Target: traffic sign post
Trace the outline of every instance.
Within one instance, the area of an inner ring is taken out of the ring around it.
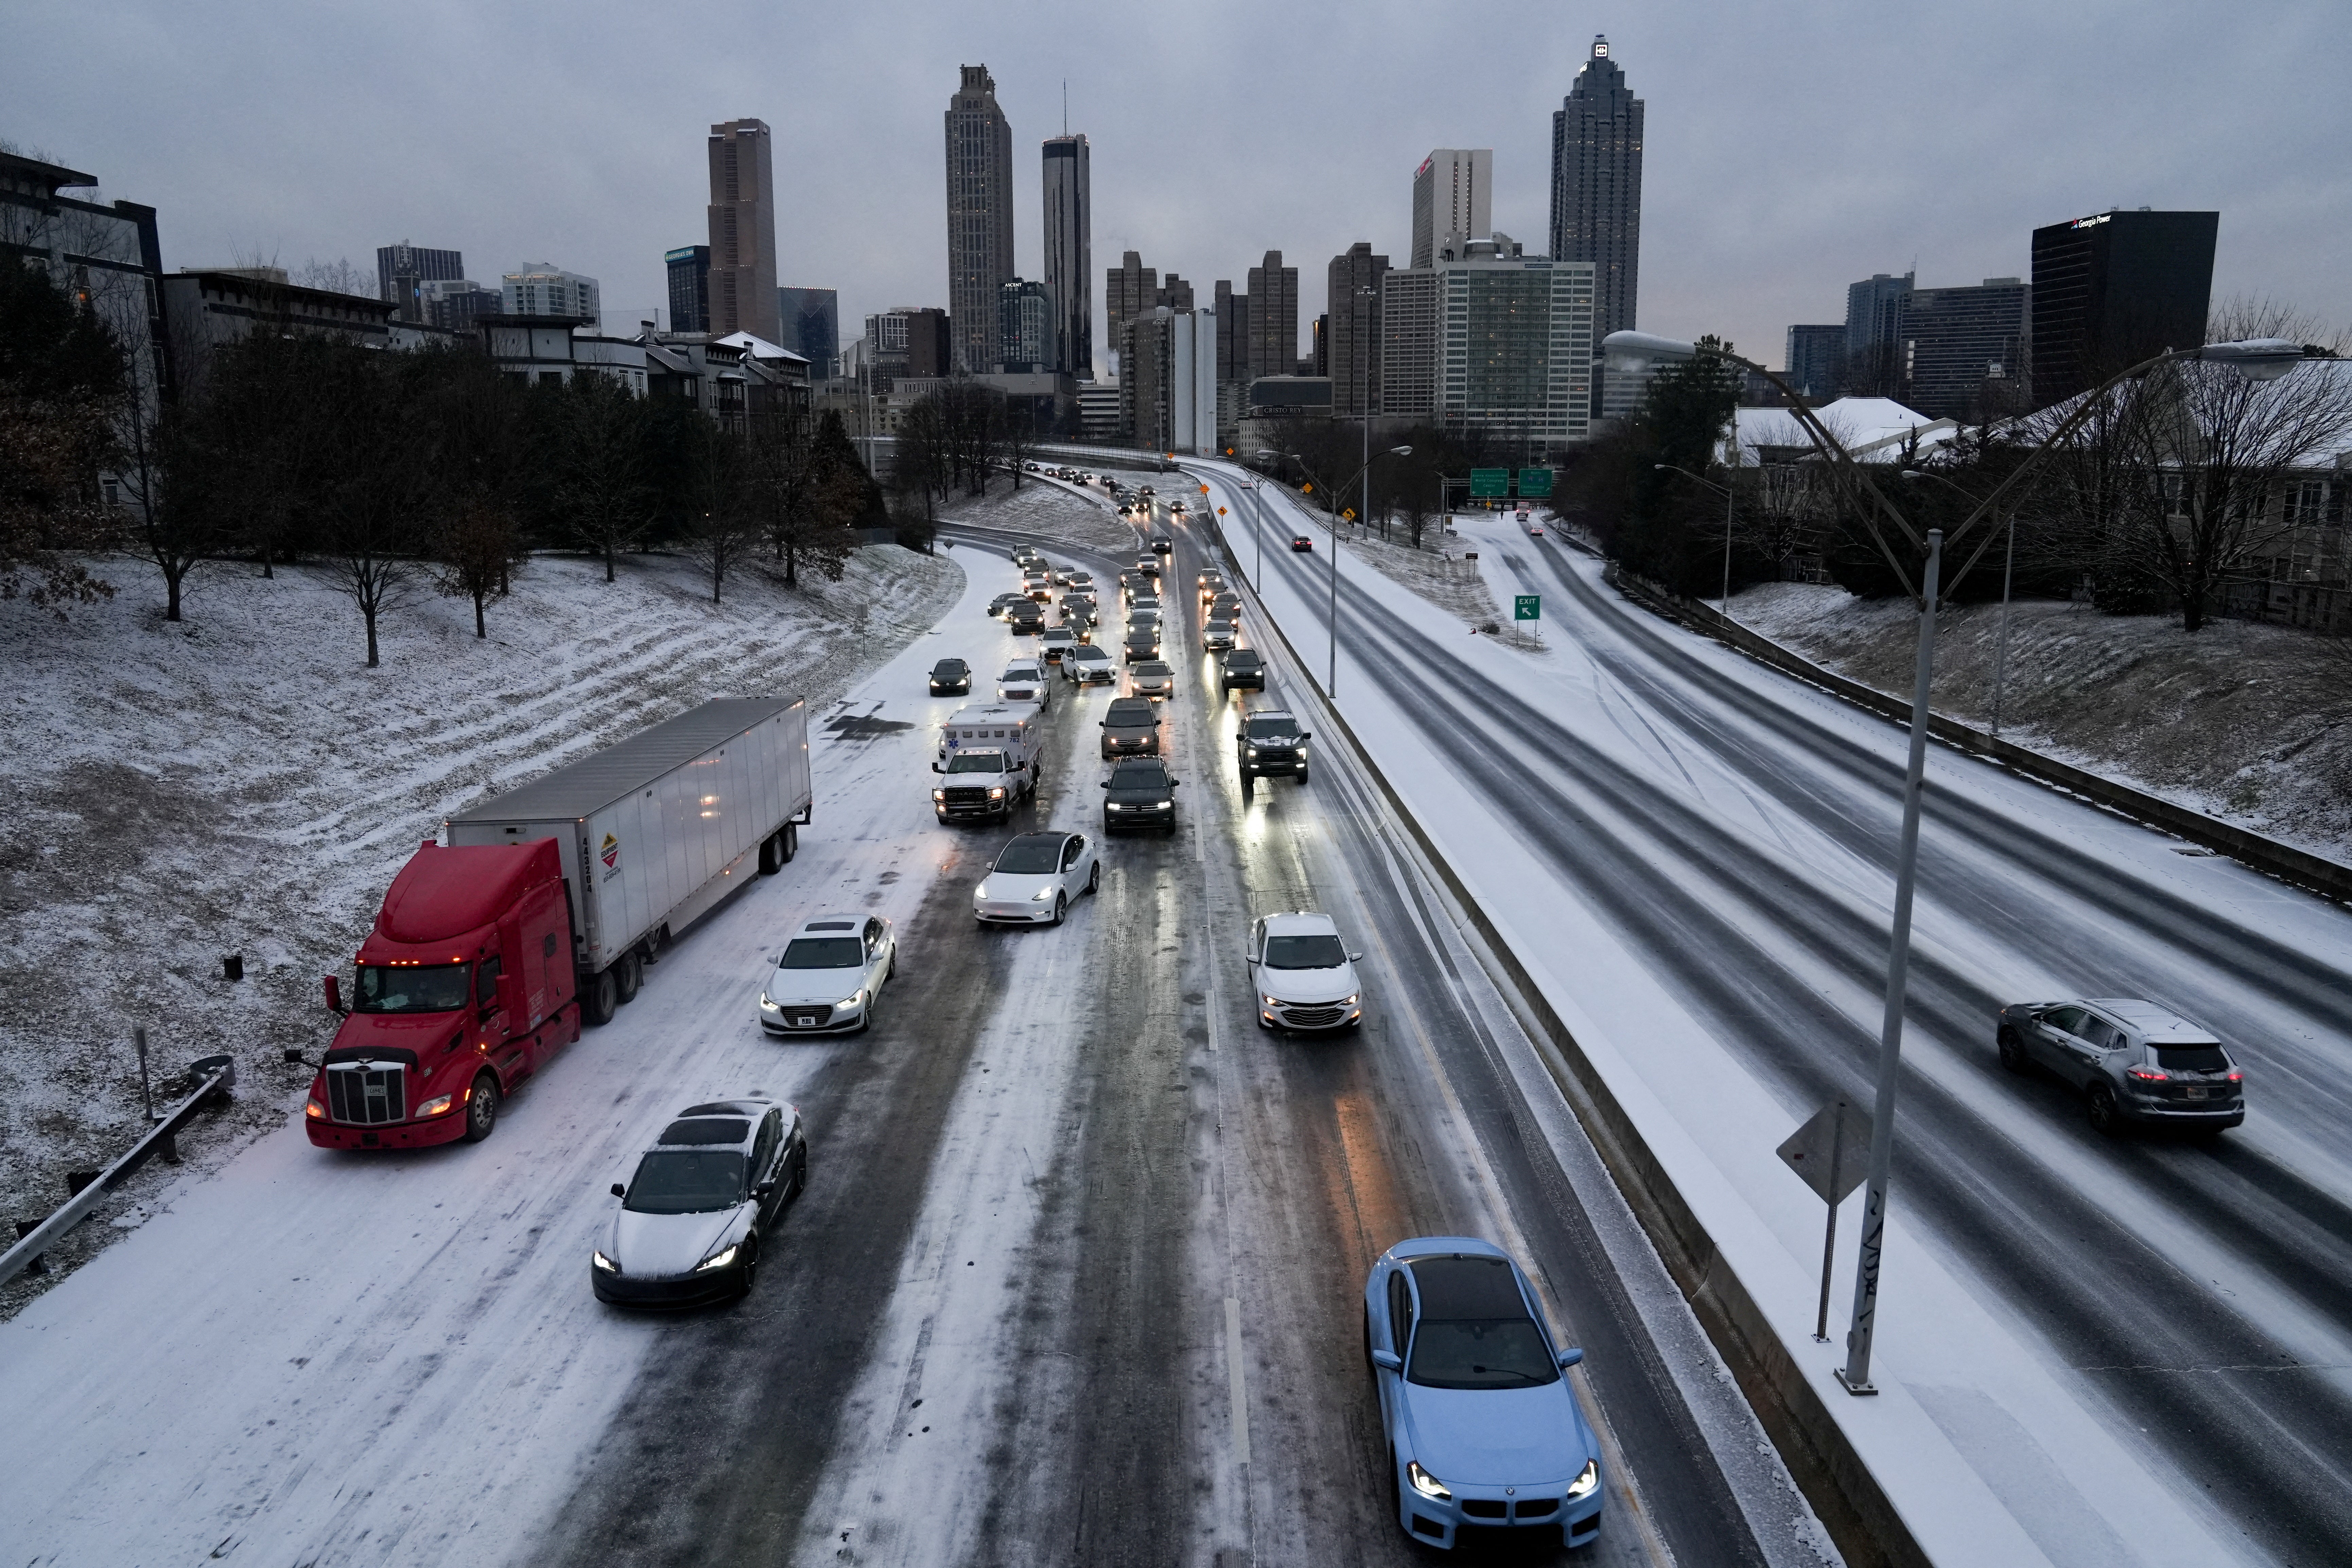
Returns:
[[[1519,595],[1515,596],[1514,608],[1515,634],[1521,624],[1540,621],[1540,595]]]
[[[1818,1111],[1777,1148],[1778,1156],[1828,1205],[1815,1342],[1828,1343],[1827,1328],[1838,1205],[1863,1183],[1871,1149],[1871,1118],[1841,1095]]]
[[[1511,470],[1505,468],[1474,468],[1470,470],[1470,494],[1473,499],[1504,499],[1509,495]]]

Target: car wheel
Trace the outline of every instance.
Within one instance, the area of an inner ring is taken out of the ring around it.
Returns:
[[[642,953],[633,950],[625,954],[614,966],[615,998],[618,1004],[626,1005],[634,1000],[642,985],[644,964]]]
[[[807,1183],[808,1155],[804,1142],[795,1159],[793,1173],[786,1199],[787,1203],[795,1201],[806,1188]]]
[[[1255,787],[1255,775],[1244,769],[1240,774],[1240,788],[1244,800],[1254,798]]]
[[[885,980],[894,980],[898,970],[898,954],[894,943],[888,966],[886,972]]]
[[[2116,1136],[2122,1130],[2122,1116],[2113,1090],[2105,1084],[2094,1084],[2086,1095],[2086,1111],[2089,1121],[2094,1130],[2105,1136]]]
[[[478,1143],[487,1139],[495,1128],[499,1106],[499,1091],[495,1075],[486,1070],[476,1077],[469,1089],[466,1109],[465,1142]]]
[[[877,990],[867,1001],[858,1032],[862,1034],[868,1033],[875,1027],[878,1012],[880,992]]]
[[[740,1285],[740,1295],[748,1297],[755,1286],[760,1257],[760,1245],[757,1232],[750,1232],[740,1245],[742,1249],[739,1268]]]
[[[1999,1030],[1997,1037],[2000,1061],[2002,1067],[2012,1073],[2023,1075],[2030,1070],[2031,1063],[2014,1029],[2005,1026]]]
[[[1091,867],[1086,891],[1090,895],[1097,894],[1099,889],[1100,873],[1099,860]]]

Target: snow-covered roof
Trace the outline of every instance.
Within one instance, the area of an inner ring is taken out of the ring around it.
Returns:
[[[1889,462],[1900,459],[1907,435],[1918,430],[1921,450],[1949,441],[1959,427],[1956,420],[1933,418],[1885,397],[1843,397],[1814,409],[1815,416],[1859,462]],[[1793,447],[1811,451],[1813,441],[1790,410],[1777,407],[1739,407],[1734,417],[1742,464],[1756,465],[1759,447]]]
[[[717,344],[742,349],[757,360],[787,360],[804,364],[811,363],[806,357],[761,338],[746,331],[740,331],[714,340]]]

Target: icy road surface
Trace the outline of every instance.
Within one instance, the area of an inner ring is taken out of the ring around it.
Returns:
[[[1361,1364],[1359,1289],[1371,1257],[1404,1235],[1466,1231],[1503,1241],[1529,1263],[1559,1326],[1589,1351],[1578,1384],[1609,1447],[1607,1524],[1587,1563],[1821,1563],[1813,1523],[1398,829],[1338,746],[1318,740],[1313,784],[1268,783],[1245,805],[1234,773],[1233,707],[1218,700],[1183,590],[1200,562],[1188,540],[1171,564],[1171,653],[1189,684],[1169,709],[1181,831],[1108,844],[1102,889],[1057,931],[977,929],[968,891],[1008,828],[942,829],[928,811],[932,726],[957,704],[924,696],[921,672],[950,653],[991,677],[1014,646],[980,607],[1012,579],[1001,545],[962,535],[963,603],[839,707],[813,716],[817,816],[782,875],[759,881],[666,952],[635,1001],[517,1096],[487,1144],[362,1159],[315,1151],[289,1123],[0,1328],[0,1512],[16,1561],[304,1563],[1407,1563],[1416,1556],[1388,1515],[1377,1410]],[[740,1306],[679,1316],[626,1316],[593,1301],[586,1254],[637,1149],[684,1103],[748,1090],[794,1100],[812,1131],[811,1185],[772,1241],[757,1292]],[[902,963],[872,1035],[824,1043],[764,1039],[751,1004],[779,932],[814,913],[874,910],[898,921]],[[1322,907],[1365,952],[1371,1020],[1355,1038],[1279,1040],[1254,1028],[1240,943],[1255,912]],[[1056,688],[1040,823],[1096,831],[1099,690]]]

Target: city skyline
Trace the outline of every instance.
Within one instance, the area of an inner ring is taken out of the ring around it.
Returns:
[[[946,304],[935,106],[961,62],[987,59],[1008,118],[1042,133],[1058,124],[1063,77],[1097,161],[1093,241],[1105,258],[1130,248],[1190,279],[1236,279],[1268,247],[1310,260],[1298,305],[1305,321],[1323,312],[1321,261],[1360,237],[1391,257],[1409,256],[1410,177],[1433,145],[1495,149],[1494,225],[1540,247],[1547,230],[1549,118],[1588,49],[1591,32],[1549,26],[1534,7],[1504,7],[1494,21],[1536,40],[1500,57],[1431,21],[1405,20],[1381,45],[1331,43],[1338,63],[1371,67],[1377,113],[1313,71],[1288,90],[1271,68],[1227,60],[1210,88],[1218,111],[1188,116],[1180,129],[1071,65],[1147,39],[1181,61],[1208,58],[1208,43],[1165,23],[1120,27],[1072,8],[1027,31],[1055,45],[1007,53],[989,18],[949,19],[918,47],[855,17],[793,33],[757,27],[723,60],[674,39],[647,38],[625,83],[600,49],[557,48],[579,76],[577,103],[486,86],[487,61],[522,30],[472,18],[463,36],[483,46],[457,68],[430,74],[390,52],[364,82],[338,81],[336,122],[412,125],[422,142],[314,146],[289,129],[318,99],[325,42],[267,28],[267,8],[190,21],[136,4],[68,30],[36,16],[19,24],[26,46],[0,67],[0,136],[103,174],[110,195],[157,204],[167,267],[223,266],[244,255],[366,260],[389,235],[414,234],[464,251],[486,278],[540,258],[604,279],[607,321],[627,326],[666,303],[662,256],[705,228],[689,139],[732,113],[764,117],[788,150],[778,166],[779,276],[842,289],[846,318],[909,301]],[[2139,19],[2125,37],[2086,22],[2021,30],[1927,17],[1860,30],[1852,16],[1728,18],[1675,6],[1633,17],[1597,16],[1649,105],[1641,326],[1672,334],[1717,331],[1777,362],[1787,325],[1834,320],[1845,282],[1916,264],[1923,288],[2029,272],[2032,229],[2111,206],[2222,211],[2212,297],[2271,296],[2335,321],[2352,319],[2345,174],[2336,156],[2352,109],[2260,89],[2267,62],[2344,58],[2318,7],[2277,5],[2235,16],[2225,37],[2192,26],[2186,9]],[[553,148],[528,185],[493,191],[451,173],[504,137]],[[1037,170],[1015,151],[1015,272],[1041,277]],[[1267,138],[1342,149],[1307,191],[1246,151]],[[763,79],[763,63],[791,41],[835,87],[788,98]],[[1850,83],[1833,100],[1790,104],[1760,85],[1802,63]],[[257,96],[192,100],[184,84],[232,57]],[[1402,84],[1433,69],[1478,73],[1476,94],[1430,94]],[[2148,85],[2192,76],[2208,89],[2185,104]],[[625,13],[591,8],[583,30],[618,29]]]

